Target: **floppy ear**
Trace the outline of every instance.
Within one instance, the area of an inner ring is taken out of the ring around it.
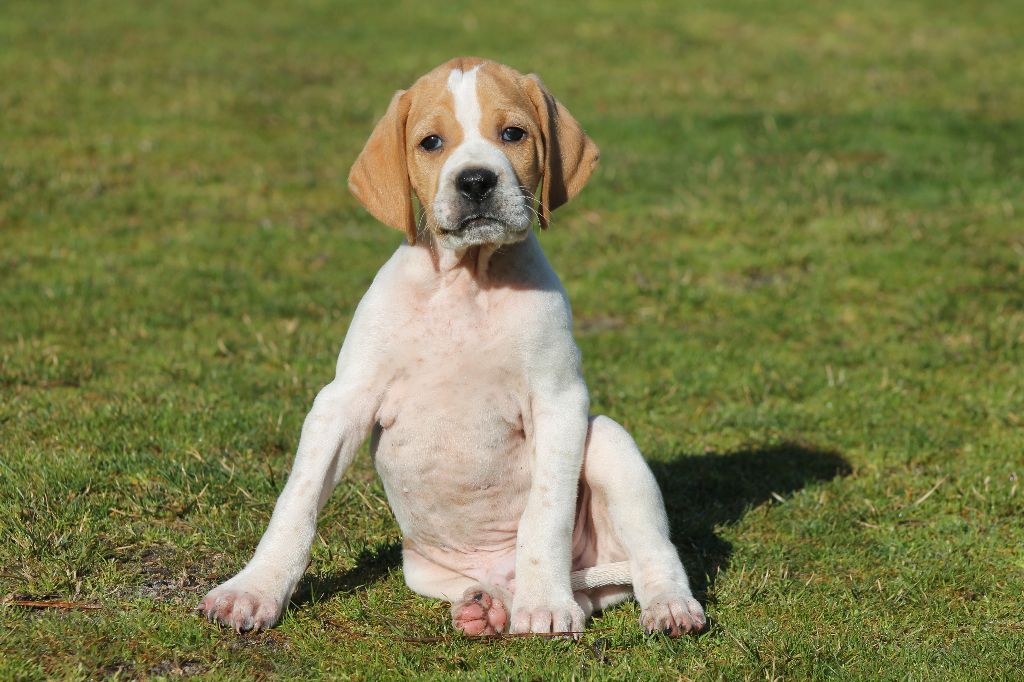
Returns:
[[[550,219],[550,212],[569,201],[583,188],[597,164],[599,157],[599,150],[595,143],[585,134],[579,124],[568,111],[549,93],[535,74],[526,76],[525,87],[533,102],[541,127],[543,138],[542,144],[543,166],[541,204],[539,208],[540,226],[546,228]]]
[[[405,231],[410,244],[415,243],[416,230],[405,149],[405,130],[409,107],[408,98],[404,97],[406,91],[397,91],[393,97],[384,116],[377,123],[364,148],[351,168],[348,179],[348,186],[357,199],[375,218],[392,227]]]

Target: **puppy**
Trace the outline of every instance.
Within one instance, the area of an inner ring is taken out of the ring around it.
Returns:
[[[702,628],[706,620],[670,538],[660,489],[629,433],[608,417],[591,415],[566,293],[541,250],[531,225],[547,226],[550,213],[580,192],[598,161],[598,149],[567,110],[548,93],[538,78],[490,61],[462,57],[443,64],[394,96],[350,172],[349,189],[379,221],[404,231],[407,240],[383,266],[357,308],[338,358],[336,377],[317,396],[304,423],[293,468],[254,556],[239,574],[212,590],[197,608],[209,618],[240,631],[273,626],[307,567],[317,516],[368,433],[375,465],[403,535],[403,574],[411,590],[451,602],[454,627],[470,636],[502,632],[579,633],[590,614],[635,595],[641,609],[641,627],[675,636]],[[414,219],[413,193],[422,208]]]

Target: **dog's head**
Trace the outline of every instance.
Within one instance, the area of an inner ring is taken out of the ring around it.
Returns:
[[[455,249],[482,244],[501,244],[524,240],[536,214],[542,227],[547,227],[549,213],[579,193],[597,164],[599,150],[565,108],[549,94],[536,76],[522,74],[506,66],[475,58],[459,58],[442,65],[419,79],[409,90],[397,92],[350,171],[348,186],[361,203],[379,220],[406,233],[410,244],[417,240],[417,227],[411,195],[415,193],[423,209],[422,224],[442,247]],[[539,198],[535,193],[539,184],[542,188]]]

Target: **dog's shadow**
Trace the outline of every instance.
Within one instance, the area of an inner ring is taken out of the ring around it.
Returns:
[[[719,533],[720,527],[736,523],[751,510],[771,500],[781,500],[810,485],[849,475],[852,470],[846,459],[836,451],[794,443],[749,448],[725,453],[710,452],[700,455],[680,455],[667,462],[649,462],[663,492],[674,543],[679,549],[696,597],[704,604],[719,572],[727,569],[733,548]]]
[[[733,546],[717,532],[721,526],[736,523],[750,510],[772,499],[784,498],[810,485],[848,475],[852,469],[844,457],[835,451],[791,443],[751,448],[725,453],[708,452],[700,455],[679,455],[667,462],[651,461],[650,465],[661,487],[672,530],[672,538],[679,550],[696,596],[704,603],[718,573],[728,567]],[[339,593],[347,593],[378,581],[401,564],[401,543],[392,542],[366,549],[359,555],[353,568],[320,576],[307,574],[292,600],[298,606],[315,601],[321,601]]]

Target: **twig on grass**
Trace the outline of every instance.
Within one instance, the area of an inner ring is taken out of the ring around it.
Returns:
[[[1,603],[5,606],[17,606],[36,609],[47,609],[45,608],[72,610],[99,610],[101,606],[87,603],[56,600],[36,601],[38,600],[8,600]]]
[[[502,633],[486,635],[448,637],[444,636],[413,638],[401,638],[401,641],[412,643],[424,643],[422,644],[449,642],[457,640],[461,642],[486,641],[492,641],[517,638],[574,638],[585,634],[581,631],[567,631],[565,632],[543,633]]]
[[[541,638],[571,638],[575,639],[584,634],[584,632],[566,631],[567,632],[544,633],[502,633],[487,635],[467,636],[455,633],[443,636],[419,637],[394,637],[398,641],[417,644],[425,644],[455,642],[493,641],[532,637]],[[377,634],[353,631],[347,624],[340,623],[328,617],[325,622],[333,628],[335,632],[342,635],[348,639],[368,639],[379,638]],[[588,634],[612,632],[607,628],[586,630]]]

